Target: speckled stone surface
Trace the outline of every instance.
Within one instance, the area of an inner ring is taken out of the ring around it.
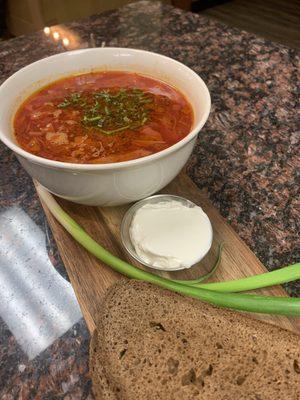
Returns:
[[[157,3],[141,2],[63,26],[73,38],[74,47],[81,48],[104,45],[146,49],[170,56],[184,63],[200,74],[210,89],[213,104],[210,118],[199,136],[197,145],[188,165],[188,173],[200,188],[207,190],[212,201],[222,214],[266,266],[270,270],[300,260],[299,232],[300,210],[299,190],[300,158],[299,96],[299,52],[264,40],[250,34],[232,29],[201,16],[188,13]],[[5,321],[7,317],[4,310],[0,315],[0,398],[5,400],[20,399],[92,399],[91,386],[88,374],[88,346],[89,334],[82,318],[73,325],[33,359],[29,359]],[[45,241],[43,248],[59,276],[64,278],[67,286],[67,276],[50,233],[31,181],[9,150],[0,143],[0,214],[13,213],[10,221],[14,224],[14,209],[22,210],[38,228],[38,232]],[[56,43],[42,32],[0,43],[0,76],[1,82],[20,68],[39,59],[65,50],[61,43]],[[21,254],[27,245],[21,241],[11,240],[11,248]],[[300,296],[300,283],[288,284],[289,294]],[[33,260],[24,260],[28,266]],[[42,317],[40,323],[42,329],[44,321]]]

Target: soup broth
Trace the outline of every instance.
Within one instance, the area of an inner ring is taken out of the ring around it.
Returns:
[[[31,95],[19,108],[14,119],[14,131],[17,142],[24,150],[41,157],[58,161],[74,163],[109,163],[125,161],[142,157],[161,151],[180,141],[190,132],[193,122],[193,109],[183,94],[169,85],[158,80],[135,73],[119,72],[114,72],[97,72],[74,75],[54,82]]]

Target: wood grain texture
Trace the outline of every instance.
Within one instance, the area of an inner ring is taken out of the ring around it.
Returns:
[[[200,12],[210,17],[212,17],[230,26],[254,33],[272,41],[281,43],[290,47],[300,49],[300,32],[299,28],[300,22],[300,4],[299,0],[291,0],[287,1],[283,0],[236,0],[224,1],[219,1],[219,5],[213,3],[212,6]],[[194,11],[197,11],[197,3],[193,5]],[[201,0],[199,0],[198,10],[202,5]],[[207,4],[209,7],[209,0]]]
[[[217,255],[218,246],[221,242],[225,243],[221,264],[217,272],[211,280],[216,281],[230,280],[266,272],[266,268],[259,261],[253,253],[226,222],[212,205],[205,193],[199,190],[183,171],[178,177],[161,192],[182,196],[191,200],[202,207],[211,220],[214,232],[214,239],[211,251],[200,263],[188,270],[169,273],[154,271],[163,276],[170,276],[180,279],[192,279],[207,272],[213,264]],[[108,287],[122,277],[99,261],[80,246],[60,225],[52,216],[46,206],[42,204],[67,271],[74,289],[88,327],[91,332],[95,329],[95,317],[101,305],[101,300]],[[123,216],[130,205],[109,208],[91,207],[79,205],[61,199],[57,199],[60,204],[95,240],[112,253],[141,267],[136,261],[132,259],[122,247],[120,237],[120,224]],[[250,316],[279,326],[295,332],[300,333],[300,319],[278,316],[272,316],[260,314],[249,314]],[[258,291],[264,294],[278,296],[286,296],[286,292],[279,286]]]

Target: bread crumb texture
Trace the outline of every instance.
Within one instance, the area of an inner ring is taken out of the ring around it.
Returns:
[[[131,280],[119,282],[109,290],[98,318],[96,330],[92,338],[90,348],[90,371],[93,382],[93,390],[97,400],[188,400],[192,399],[213,400],[300,400],[300,337],[295,334],[237,313],[211,306],[194,299],[184,297],[143,282]]]

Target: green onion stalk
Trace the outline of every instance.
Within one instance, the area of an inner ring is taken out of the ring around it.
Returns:
[[[300,279],[300,262],[292,265],[281,268],[277,270],[240,279],[236,280],[213,283],[197,284],[196,282],[195,286],[211,290],[216,290],[220,292],[226,293],[231,292],[239,292],[246,291],[268,287],[297,280]]]
[[[217,259],[211,271],[199,278],[194,280],[176,280],[176,282],[202,288],[225,293],[229,293],[246,291],[278,285],[300,279],[300,263],[296,263],[271,272],[268,272],[240,279],[222,282],[200,283],[213,275],[219,266],[221,259],[221,255],[223,247],[223,242],[219,247]]]
[[[130,278],[145,281],[159,286],[163,288],[213,304],[220,307],[224,307],[242,311],[271,314],[300,316],[300,299],[287,297],[276,297],[235,293],[224,293],[217,291],[218,286],[214,285],[213,290],[209,290],[209,284],[205,284],[207,288],[200,287],[198,283],[195,285],[187,283],[190,281],[177,281],[161,277],[146,271],[140,269],[120,259],[109,252],[89,236],[80,225],[75,222],[59,205],[51,194],[44,188],[37,183],[37,190],[40,197],[46,205],[52,214],[71,235],[80,244],[93,255],[116,271]],[[243,290],[250,290],[245,282],[239,287]],[[296,276],[300,278],[300,273]],[[228,285],[233,283],[226,282]]]

